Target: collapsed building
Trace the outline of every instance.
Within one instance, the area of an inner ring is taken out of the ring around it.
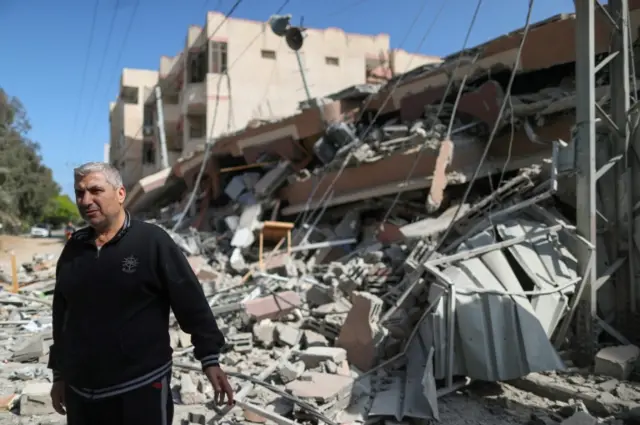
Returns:
[[[255,370],[257,377],[249,378],[231,368],[231,376],[252,382],[239,387],[238,405],[255,416],[281,424],[310,420],[332,424],[391,418],[396,421],[439,418],[438,399],[475,381],[507,381],[538,372],[563,370],[567,360],[564,351],[573,333],[573,318],[585,284],[577,259],[578,249],[607,250],[604,236],[596,248],[576,234],[574,184],[575,68],[574,15],[559,15],[531,27],[526,36],[520,30],[394,78],[380,86],[368,85],[351,87],[326,98],[305,103],[298,114],[272,122],[253,123],[240,132],[221,137],[169,169],[141,180],[129,195],[126,206],[135,214],[155,213],[156,222],[167,227],[190,260],[229,338],[226,367]],[[604,345],[632,343],[612,325],[616,312],[613,280],[600,281],[599,315]],[[619,379],[628,379],[640,351],[634,346],[626,350],[603,349],[595,364],[602,372],[615,358],[622,366]],[[255,384],[269,389],[281,397],[259,405],[249,400]],[[598,19],[596,31],[597,51],[604,56],[608,48],[608,28]],[[605,107],[611,83],[605,71],[598,75],[597,97]],[[175,330],[176,357],[188,358],[191,346]],[[618,266],[600,254],[598,268],[603,277]],[[632,20],[640,21],[640,2],[631,12]],[[179,368],[193,368],[193,362],[175,359]],[[247,360],[246,353],[261,360]]]

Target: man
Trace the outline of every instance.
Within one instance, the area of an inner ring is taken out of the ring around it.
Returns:
[[[233,405],[233,392],[219,364],[219,353],[225,342],[198,281],[184,255],[166,232],[155,225],[131,219],[123,207],[126,194],[121,177],[116,169],[106,163],[88,163],[74,170],[76,203],[81,214],[90,226],[77,230],[65,246],[57,265],[53,307],[53,345],[50,351],[49,366],[55,375],[51,393],[53,407],[61,414],[67,414],[68,425],[171,425],[173,408],[170,386],[172,352],[169,335],[169,314],[172,309],[182,329],[190,334],[195,356],[201,363],[204,372],[214,388],[216,403]]]
[[[71,221],[69,221],[65,227],[64,234],[65,232],[65,240],[69,240],[71,237],[71,236],[75,231],[75,227]]]

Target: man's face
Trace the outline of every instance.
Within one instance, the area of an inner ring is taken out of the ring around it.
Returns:
[[[91,173],[75,181],[75,187],[76,203],[82,217],[89,223],[91,227],[98,228],[102,227],[106,225],[119,214],[125,199],[125,191],[124,187],[116,188],[111,185],[106,179],[103,173],[98,172]]]

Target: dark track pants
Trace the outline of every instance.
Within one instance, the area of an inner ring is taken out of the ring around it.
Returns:
[[[96,400],[86,399],[67,386],[65,390],[65,396],[68,425],[171,425],[173,420],[173,403],[169,381],[170,375],[158,382],[118,395]]]

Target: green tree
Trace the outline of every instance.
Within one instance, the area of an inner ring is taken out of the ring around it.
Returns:
[[[60,189],[53,179],[51,170],[42,163],[39,144],[27,137],[31,127],[26,110],[18,98],[9,96],[0,87],[0,212],[0,220],[13,226],[16,221],[23,224],[31,223],[42,217],[49,200],[59,194]]]
[[[68,195],[58,195],[52,198],[51,198],[44,211],[43,220],[45,222],[57,226],[70,221],[75,223],[81,219],[77,208],[75,204]]]

